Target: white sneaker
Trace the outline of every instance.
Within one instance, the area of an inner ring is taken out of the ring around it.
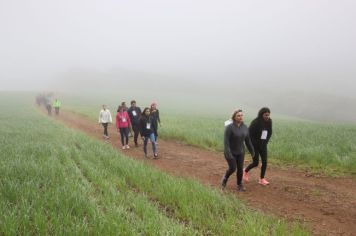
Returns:
[[[126,145],[126,149],[130,149],[130,146],[128,145]]]
[[[122,149],[125,150],[126,148],[126,146],[122,146]]]

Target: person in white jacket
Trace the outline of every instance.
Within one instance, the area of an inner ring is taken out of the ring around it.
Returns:
[[[109,123],[112,123],[112,117],[110,112],[106,107],[106,105],[103,105],[99,115],[99,124],[100,122],[103,126],[104,128],[104,133],[103,137],[106,139],[109,139],[108,132],[107,128]]]

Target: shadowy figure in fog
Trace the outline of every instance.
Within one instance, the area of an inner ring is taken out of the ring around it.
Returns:
[[[245,191],[245,188],[242,183],[245,148],[244,143],[245,143],[250,153],[254,156],[254,149],[249,136],[249,131],[247,127],[243,122],[243,113],[241,109],[234,111],[231,120],[234,122],[226,126],[224,134],[224,156],[228,164],[228,168],[225,174],[222,179],[221,184],[222,190],[226,186],[228,179],[231,175],[237,168],[237,189],[240,191]]]
[[[48,94],[45,98],[45,105],[49,116],[50,115],[52,114],[52,105],[51,98]]]
[[[152,150],[154,155],[154,159],[158,158],[155,135],[154,133],[155,127],[154,117],[150,114],[150,108],[146,107],[143,111],[141,115],[139,128],[140,134],[143,140],[144,146],[143,148],[146,159],[147,157],[147,146],[148,140],[150,140],[152,145]]]
[[[253,156],[253,162],[244,170],[244,174],[243,178],[245,182],[249,182],[248,173],[252,168],[258,167],[259,162],[259,156],[261,156],[262,163],[259,184],[263,185],[267,185],[270,183],[265,179],[265,175],[267,166],[267,145],[272,135],[272,121],[270,118],[270,108],[264,107],[259,110],[257,118],[256,118],[250,123],[249,129],[251,140],[254,147],[255,153]]]
[[[102,105],[102,108],[99,114],[99,123],[102,124],[103,128],[104,128],[104,132],[103,136],[105,139],[109,139],[108,130],[108,124],[111,123],[112,123],[112,117],[110,112],[107,108],[106,105]]]
[[[58,115],[59,115],[59,111],[61,106],[61,101],[60,100],[56,98],[54,102],[53,101],[53,106],[55,110],[55,114]]]

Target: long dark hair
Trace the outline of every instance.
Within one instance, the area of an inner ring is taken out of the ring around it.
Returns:
[[[263,114],[267,113],[271,113],[269,108],[268,107],[264,107],[260,109],[258,113],[258,117],[256,118],[260,119],[263,119]]]
[[[142,115],[141,113],[141,117],[147,116],[145,114],[146,110],[150,110],[150,108],[149,107],[145,107],[143,110]]]
[[[117,112],[121,112],[119,111],[124,107],[121,105],[119,105],[117,111]]]

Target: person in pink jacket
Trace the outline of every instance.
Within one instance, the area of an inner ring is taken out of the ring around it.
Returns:
[[[130,148],[128,144],[129,138],[129,131],[131,124],[130,118],[128,113],[126,110],[125,106],[120,105],[118,108],[116,118],[116,123],[117,131],[120,132],[121,141],[122,145],[122,149],[128,149]]]

